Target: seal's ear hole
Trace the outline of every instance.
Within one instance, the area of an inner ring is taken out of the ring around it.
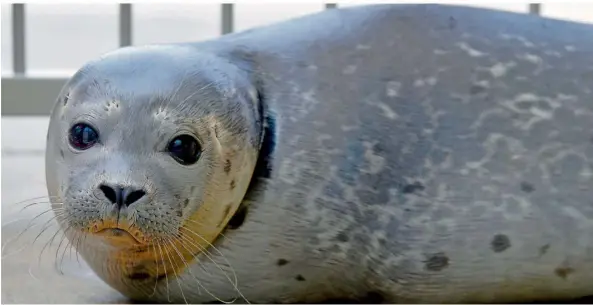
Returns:
[[[241,206],[229,221],[228,224],[228,228],[232,230],[235,230],[242,226],[245,220],[248,208],[245,206]]]

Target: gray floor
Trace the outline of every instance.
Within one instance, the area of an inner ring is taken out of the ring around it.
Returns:
[[[7,118],[3,117],[1,121],[2,131],[2,181],[1,185],[2,225],[2,279],[1,300],[2,304],[9,303],[124,303],[128,301],[117,292],[110,288],[91,272],[82,259],[78,260],[74,252],[65,247],[66,242],[62,243],[60,250],[57,252],[62,235],[58,234],[51,245],[45,249],[41,255],[42,248],[49,242],[56,231],[57,225],[52,220],[51,225],[43,225],[53,216],[51,211],[44,214],[31,223],[33,226],[17,239],[16,238],[30,223],[31,219],[49,209],[44,173],[44,150],[48,118]],[[62,275],[55,266],[56,253],[61,264]],[[34,242],[36,237],[44,227],[50,227]]]

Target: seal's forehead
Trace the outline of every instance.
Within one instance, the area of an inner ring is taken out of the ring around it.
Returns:
[[[155,118],[156,125],[163,123],[166,117],[173,126],[202,119],[213,120],[224,126],[241,126],[247,124],[246,114],[257,112],[257,96],[255,86],[251,82],[249,71],[243,69],[234,62],[217,54],[211,54],[175,45],[120,49],[86,65],[70,80],[62,94],[64,103],[58,103],[62,114],[72,122],[81,118],[108,124],[115,123],[119,120],[145,120]]]
[[[232,73],[221,73],[234,68],[226,62],[207,53],[201,53],[184,47],[152,46],[140,48],[125,48],[108,54],[87,64],[70,80],[69,85],[72,96],[88,103],[94,100],[113,99],[122,99],[145,100],[155,102],[166,98],[170,102],[181,101],[190,94],[207,96],[209,98],[221,98],[233,93],[229,89],[235,88],[235,80],[229,77]]]
[[[150,49],[144,50],[123,50],[111,53],[95,61],[89,63],[74,77],[70,84],[72,91],[81,91],[87,94],[93,94],[92,87],[98,87],[104,92],[110,92],[122,95],[156,95],[165,94],[176,91],[182,81],[187,85],[203,83],[207,83],[211,73],[206,69],[200,69],[195,64],[200,61],[205,67],[209,58],[196,58],[191,65],[188,60],[182,56],[183,52],[175,49],[168,53],[158,49],[154,50]]]

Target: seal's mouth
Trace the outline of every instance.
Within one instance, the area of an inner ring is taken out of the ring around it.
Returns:
[[[125,230],[118,228],[105,228],[96,232],[96,234],[103,235],[107,235],[115,237],[120,237],[126,234],[130,235],[130,236],[132,235]]]
[[[105,219],[101,221],[93,224],[90,228],[90,233],[105,240],[106,242],[115,246],[133,246],[145,244],[144,235],[136,228],[125,223],[112,221],[111,219]]]
[[[114,245],[139,245],[143,243],[139,240],[132,234],[128,231],[120,228],[104,228],[92,233],[95,235],[103,238],[111,244]]]

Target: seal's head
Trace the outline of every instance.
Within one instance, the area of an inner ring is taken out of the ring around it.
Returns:
[[[154,46],[150,47],[120,49],[88,64],[75,74],[62,90],[51,115],[46,152],[46,175],[49,194],[60,223],[74,246],[78,246],[78,236],[91,237],[99,242],[86,242],[78,249],[100,276],[115,287],[122,274],[130,276],[141,252],[147,263],[169,256],[169,274],[182,267],[180,255],[187,261],[203,250],[218,236],[239,206],[248,187],[257,160],[262,134],[261,110],[256,89],[249,78],[249,72],[222,58],[182,46]],[[119,267],[104,267],[109,260],[119,262]],[[92,259],[100,253],[109,253],[100,259]]]

